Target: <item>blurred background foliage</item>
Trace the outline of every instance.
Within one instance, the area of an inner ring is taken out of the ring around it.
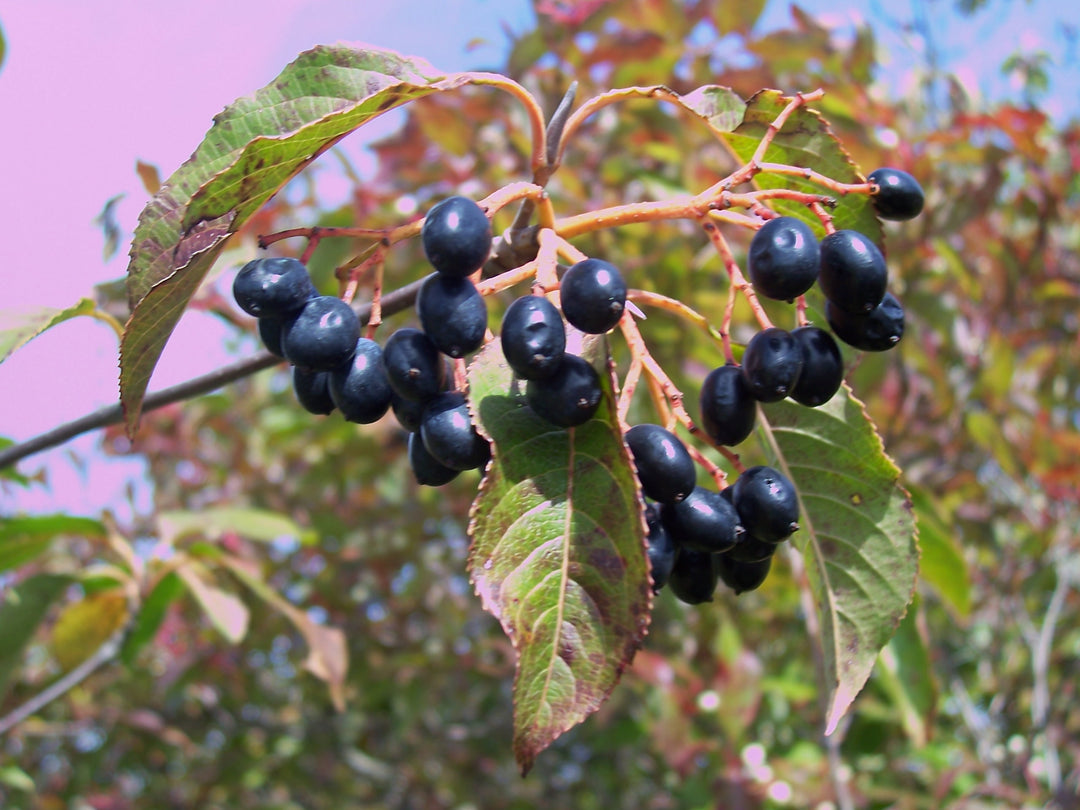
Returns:
[[[819,108],[863,171],[890,164],[915,174],[928,193],[923,216],[885,229],[892,287],[908,309],[908,334],[895,352],[851,359],[849,381],[868,408],[910,488],[920,524],[923,578],[918,597],[848,719],[827,739],[813,658],[789,564],[781,560],[761,590],[694,608],[661,594],[644,648],[607,705],[543,754],[528,779],[520,779],[510,753],[514,653],[495,621],[482,612],[465,574],[467,515],[479,476],[469,472],[439,491],[416,487],[406,464],[404,435],[391,418],[364,428],[304,413],[294,402],[286,369],[260,373],[209,396],[147,414],[134,449],[117,429],[106,433],[105,451],[146,457],[155,509],[121,525],[110,514],[43,525],[8,517],[12,553],[0,559],[21,614],[7,600],[0,625],[0,712],[13,711],[126,627],[121,655],[0,738],[0,804],[6,808],[528,808],[989,808],[1080,807],[1080,609],[1080,368],[1080,123],[1054,121],[1038,107],[1046,90],[1039,54],[1003,55],[1003,70],[1023,72],[1024,89],[1013,101],[980,101],[928,57],[901,94],[887,91],[874,29],[838,33],[793,6],[788,28],[763,34],[755,27],[763,2],[537,0],[537,27],[517,34],[504,70],[553,108],[573,77],[581,99],[617,86],[667,84],[680,92],[716,82],[748,96],[761,88],[828,91]],[[346,153],[328,156],[271,203],[241,234],[238,251],[251,250],[256,234],[314,223],[374,227],[398,223],[451,192],[478,197],[529,174],[525,120],[504,96],[472,89],[411,104],[397,133],[375,144],[379,173],[337,208],[320,201],[320,176],[349,169]],[[653,102],[635,101],[602,112],[579,132],[550,188],[559,214],[700,190],[730,170],[729,159],[700,126]],[[617,262],[634,286],[662,291],[719,318],[727,294],[724,270],[696,226],[680,222],[627,227],[578,240],[581,249]],[[687,393],[722,359],[715,344],[659,313],[644,326],[653,352]],[[340,628],[350,660],[338,713],[325,683],[304,671],[311,650],[333,657],[334,640],[312,628]],[[228,265],[197,303],[238,324],[237,345],[255,350],[256,338],[228,302]],[[416,239],[390,255],[387,282],[396,287],[427,272]],[[333,269],[361,246],[328,239],[311,262],[318,283],[334,291]],[[30,479],[3,470],[0,485],[14,493]],[[995,3],[975,2],[963,14],[993,14]],[[411,322],[404,312],[383,329]]]

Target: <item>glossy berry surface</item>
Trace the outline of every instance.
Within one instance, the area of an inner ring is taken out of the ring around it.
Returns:
[[[707,434],[720,445],[734,446],[746,439],[752,431],[755,423],[757,402],[739,366],[728,364],[715,369],[707,375],[701,386],[699,401],[702,424]]]
[[[661,505],[661,517],[676,546],[703,552],[718,553],[726,551],[736,544],[737,538],[744,530],[740,522],[740,517],[732,503],[718,492],[696,485],[689,495],[679,502]]]
[[[478,433],[472,422],[465,396],[460,391],[441,392],[428,402],[421,421],[420,435],[427,450],[440,464],[455,470],[463,470],[479,468],[486,464],[490,456],[490,448],[487,441]]]
[[[418,294],[416,308],[423,330],[439,350],[450,357],[460,358],[478,349],[483,343],[487,327],[487,309],[483,298],[469,279],[436,274],[424,281]]]
[[[333,370],[330,376],[330,393],[334,403],[347,421],[363,424],[373,423],[382,417],[389,409],[392,393],[382,365],[380,347],[375,341],[361,337],[354,344],[354,352],[350,362]]]
[[[308,300],[294,320],[287,322],[283,330],[282,347],[285,358],[295,365],[316,370],[331,370],[348,362],[359,339],[361,327],[359,318],[349,305],[336,297],[328,296],[319,296]]]
[[[444,361],[437,347],[423,331],[410,327],[402,327],[390,335],[383,347],[382,359],[389,384],[400,397],[421,401],[430,399],[443,389],[445,368]]]
[[[895,168],[883,167],[872,172],[868,177],[869,182],[877,184],[879,188],[878,193],[870,197],[871,201],[879,217],[887,220],[900,221],[912,219],[922,212],[925,199],[924,193],[919,183],[911,174]]]
[[[796,218],[783,216],[768,221],[756,232],[750,243],[747,260],[749,278],[757,293],[771,299],[789,301],[801,295],[811,288],[817,279],[820,265],[820,251],[818,239],[808,224]]]
[[[251,316],[280,318],[295,312],[302,308],[307,300],[317,294],[304,264],[295,258],[275,257],[258,259],[248,262],[238,273],[233,282],[233,295],[239,307]]]
[[[566,354],[556,372],[545,380],[529,380],[526,387],[526,398],[528,403],[541,418],[556,426],[566,428],[578,426],[590,420],[599,407],[603,394],[597,372],[586,360],[576,355]]]
[[[755,466],[744,471],[736,480],[732,490],[732,501],[746,532],[762,541],[776,543],[788,538],[798,527],[799,505],[795,487],[789,479],[774,468],[766,466]]]
[[[681,601],[688,604],[699,604],[711,601],[715,592],[718,578],[714,560],[716,555],[685,548],[679,548],[668,581],[668,586],[672,593]]]
[[[294,392],[297,400],[304,409],[310,413],[320,415],[330,414],[335,408],[329,389],[330,373],[325,371],[313,371],[304,369],[300,367],[294,367],[292,376]]]
[[[791,334],[802,350],[803,368],[795,385],[789,393],[790,397],[801,404],[811,407],[817,407],[829,401],[839,389],[843,379],[843,362],[840,350],[835,340],[829,332],[813,325],[808,325],[794,329]]]
[[[788,331],[776,327],[770,327],[755,334],[747,344],[742,360],[742,373],[754,398],[762,402],[774,402],[784,399],[796,385],[802,370],[803,356],[801,347]]]
[[[648,497],[662,503],[676,502],[686,497],[696,486],[696,470],[693,460],[684,444],[675,434],[656,424],[639,424],[629,429],[625,435],[625,440],[632,454],[643,493]]]
[[[419,433],[411,432],[408,439],[407,454],[410,466],[418,484],[429,486],[441,486],[449,482],[459,475],[461,471],[447,467],[434,458],[427,450]]]
[[[480,268],[488,257],[491,248],[492,234],[490,222],[481,207],[473,200],[459,195],[446,199],[433,206],[425,218],[421,233],[421,241],[427,259],[438,272],[452,277],[464,277],[470,275]]]
[[[502,321],[500,335],[502,350],[509,366],[520,377],[527,380],[540,380],[551,376],[561,363],[565,353],[566,339],[564,324],[559,310],[544,296],[527,295],[517,299],[507,308]]]
[[[661,522],[657,508],[650,503],[645,509],[645,515],[648,532],[646,541],[653,593],[659,592],[668,581],[676,556],[677,548]]]
[[[839,230],[826,236],[821,242],[821,264],[819,276],[819,285],[826,298],[839,308],[855,314],[865,314],[879,304],[885,294],[887,283],[887,267],[884,257],[878,247],[868,237],[854,230]]]
[[[719,579],[726,585],[734,591],[736,595],[756,589],[762,585],[771,569],[772,556],[756,561],[743,561],[733,558],[729,555],[718,555],[715,561],[715,566]]]
[[[627,286],[618,269],[610,263],[599,259],[589,258],[575,264],[566,271],[560,283],[560,297],[563,314],[568,322],[580,331],[591,334],[603,334],[613,328],[618,322],[625,307]]]
[[[837,337],[846,344],[862,351],[886,351],[896,346],[903,337],[905,321],[904,310],[899,301],[890,293],[886,293],[881,303],[868,314],[861,316],[853,315],[838,308],[827,301],[825,311],[827,322]]]

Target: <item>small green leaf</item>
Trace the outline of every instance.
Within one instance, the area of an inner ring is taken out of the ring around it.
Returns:
[[[90,518],[53,514],[0,519],[0,572],[19,567],[47,551],[54,539],[62,535],[102,538],[106,537],[106,529],[101,522]]]
[[[647,633],[651,605],[648,566],[644,548],[644,520],[637,480],[617,423],[610,378],[604,377],[604,400],[597,415],[583,426],[558,430],[538,417],[527,405],[504,360],[498,340],[492,340],[478,355],[469,370],[470,402],[479,430],[493,442],[493,457],[472,510],[470,532],[473,540],[468,562],[470,576],[486,610],[498,618],[515,647],[518,658],[515,684],[514,751],[521,770],[527,773],[539,752],[604,703]]]
[[[932,728],[933,716],[937,701],[937,687],[933,678],[933,669],[927,649],[917,625],[918,601],[916,597],[893,637],[881,652],[877,677],[898,710],[905,731],[915,746],[921,748],[928,741]]]
[[[907,610],[916,586],[919,556],[910,498],[899,483],[899,471],[883,450],[882,443],[862,405],[845,385],[826,405],[811,409],[787,400],[764,407],[759,421],[762,438],[773,463],[795,483],[802,504],[801,529],[793,539],[805,558],[807,574],[818,612],[825,671],[829,689],[826,733],[831,733],[867,680],[882,648],[886,645]]]
[[[33,779],[24,771],[20,768],[14,765],[11,765],[0,768],[0,783],[12,789],[25,793],[33,793],[36,789]]]
[[[813,170],[841,183],[861,183],[865,180],[822,116],[802,105],[789,117],[766,151],[763,160]],[[750,99],[741,125],[722,138],[740,162],[747,162],[753,155],[769,127],[789,101],[777,90],[762,90]],[[858,230],[883,248],[883,230],[867,194],[852,194],[843,197],[831,212],[835,228]],[[801,177],[761,173],[753,179],[758,188],[785,188],[815,194],[832,194],[829,190]],[[772,200],[769,205],[782,214],[805,220],[820,235],[825,234],[820,221],[804,204],[783,200]]]
[[[121,589],[115,587],[108,591],[96,593],[66,606],[52,629],[51,646],[57,661],[64,670],[72,669],[95,652],[118,630],[124,625],[128,617],[127,599]]]
[[[921,580],[934,589],[959,618],[969,617],[971,610],[971,583],[969,571],[956,537],[933,497],[922,488],[911,487],[911,498],[919,524],[920,568]]]
[[[682,96],[680,102],[681,106],[703,118],[714,131],[720,133],[730,133],[742,122],[746,113],[747,105],[731,88],[715,85],[706,85],[698,88]]]
[[[12,676],[20,664],[24,648],[28,645],[51,605],[72,581],[67,575],[41,574],[29,578],[7,591],[0,603],[0,700],[4,696]]]
[[[465,73],[437,84],[442,75],[423,60],[407,58],[391,51],[322,45],[300,55],[271,84],[247,98],[238,100],[215,118],[213,126],[191,158],[176,171],[143,210],[134,235],[126,289],[133,312],[122,338],[120,388],[129,433],[135,429],[152,370],[186,307],[230,237],[291,178],[346,135],[380,114],[424,95],[469,83]]]
[[[131,630],[125,639],[121,654],[121,660],[128,666],[132,665],[138,652],[155,636],[166,616],[169,608],[184,592],[184,583],[175,572],[171,572],[160,578],[143,602]]]
[[[7,359],[10,355],[34,338],[52,327],[74,317],[91,314],[95,309],[95,303],[90,299],[84,298],[74,305],[63,309],[46,307],[24,310],[0,310],[0,363]]]
[[[208,572],[202,565],[194,561],[187,561],[176,568],[176,573],[199,604],[216,629],[232,644],[237,644],[245,637],[250,615],[248,609],[238,597],[211,583]]]
[[[158,516],[161,538],[171,543],[193,535],[213,540],[229,534],[234,534],[256,541],[270,542],[284,537],[295,538],[306,545],[316,541],[316,535],[313,531],[304,529],[288,517],[268,510],[240,507],[212,507],[198,511],[165,511]]]

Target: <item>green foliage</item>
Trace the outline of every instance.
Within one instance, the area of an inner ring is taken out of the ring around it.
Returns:
[[[89,315],[95,311],[95,305],[92,300],[84,298],[74,305],[66,308],[40,308],[30,311],[0,311],[0,362],[6,360],[12,353],[38,335],[52,327],[72,318],[82,315]]]

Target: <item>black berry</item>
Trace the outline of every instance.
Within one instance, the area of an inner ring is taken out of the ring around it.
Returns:
[[[649,498],[664,503],[682,500],[692,491],[696,483],[696,469],[692,458],[682,441],[675,435],[661,426],[653,424],[639,424],[629,429],[624,436],[632,454],[643,493]]]
[[[854,314],[865,314],[880,303],[885,293],[887,282],[887,267],[884,257],[876,244],[863,234],[853,230],[839,230],[826,236],[821,242],[821,263],[819,277],[819,285],[826,298],[839,308]]]
[[[747,344],[742,361],[742,373],[754,398],[763,402],[774,402],[784,399],[796,385],[802,371],[803,355],[800,345],[790,333],[777,327],[770,327],[755,334]]]
[[[744,530],[740,522],[740,517],[732,503],[717,492],[700,486],[695,486],[689,495],[677,503],[666,503],[661,506],[661,517],[674,542],[680,547],[711,553],[720,553],[728,550],[735,545],[737,538]]]
[[[284,322],[276,318],[260,317],[257,322],[258,335],[265,348],[272,354],[280,358],[284,358],[282,342]]]
[[[716,555],[686,548],[679,548],[668,581],[668,587],[679,600],[688,604],[698,604],[711,601],[715,592],[718,576],[715,564]]]
[[[304,409],[313,414],[324,415],[331,413],[335,408],[329,389],[330,373],[325,371],[313,371],[294,366],[293,371],[293,387],[297,400]]]
[[[331,370],[348,362],[359,339],[361,327],[358,317],[349,305],[336,297],[328,296],[319,296],[308,300],[295,319],[286,322],[283,329],[282,348],[285,357],[295,365],[316,370]]]
[[[736,595],[757,589],[764,582],[771,568],[772,557],[768,556],[761,560],[753,561],[743,561],[733,558],[729,555],[718,555],[714,562],[719,579],[726,585],[734,591]]]
[[[739,367],[729,364],[714,369],[707,375],[700,389],[700,407],[702,424],[707,434],[720,445],[734,446],[748,437],[754,427],[757,405],[754,396]]]
[[[449,482],[459,475],[461,471],[447,467],[434,458],[426,448],[419,433],[411,432],[408,439],[408,459],[415,478],[418,484],[429,486],[441,486]]]
[[[519,377],[529,380],[539,380],[551,376],[561,363],[565,352],[566,338],[562,317],[557,308],[544,296],[527,295],[517,299],[508,308],[503,317],[500,336],[503,353],[508,364]]]
[[[491,248],[492,234],[490,222],[481,207],[473,200],[460,196],[455,196],[446,199],[433,206],[424,220],[421,233],[422,244],[427,259],[438,272],[455,277],[464,277],[470,275],[481,267],[488,257]]]
[[[568,322],[581,331],[590,334],[603,334],[613,328],[618,322],[625,307],[627,288],[626,284],[617,268],[604,260],[588,258],[570,267],[563,276],[560,285],[560,297],[563,314]]]
[[[921,213],[924,203],[924,193],[918,181],[907,172],[894,168],[882,167],[869,174],[868,181],[878,185],[878,192],[871,197],[871,201],[879,217],[888,220],[900,221],[912,219]]]
[[[755,234],[750,243],[747,262],[750,280],[757,293],[771,299],[789,301],[808,291],[817,279],[820,265],[820,250],[818,240],[810,226],[801,220],[791,217],[780,217],[767,221]]]
[[[779,542],[790,536],[798,527],[799,507],[797,493],[791,481],[779,471],[767,466],[755,466],[744,471],[736,480],[732,490],[732,501],[746,532],[764,542]]]
[[[854,315],[838,308],[830,302],[826,302],[825,315],[830,327],[839,339],[848,345],[863,351],[886,351],[897,345],[903,336],[905,321],[903,306],[891,293],[886,293],[880,304],[864,316]]]
[[[238,273],[233,282],[233,295],[238,305],[247,313],[256,317],[280,318],[295,312],[302,308],[307,300],[317,294],[304,264],[295,258],[275,257],[258,259],[248,262]]]
[[[472,422],[465,396],[460,391],[441,392],[428,402],[421,421],[420,435],[427,450],[440,464],[455,470],[465,470],[483,467],[491,456],[488,442],[477,431]]]
[[[330,377],[330,393],[334,403],[347,421],[363,424],[374,423],[389,410],[392,394],[381,360],[382,350],[375,341],[361,337],[354,344],[354,353],[350,362],[333,370]]]
[[[529,380],[526,387],[526,398],[529,404],[540,417],[559,427],[567,428],[584,424],[594,415],[599,407],[603,394],[600,384],[599,376],[591,364],[577,355],[567,354],[553,376],[543,380]]]
[[[418,294],[416,306],[423,330],[440,351],[451,357],[460,358],[478,349],[483,343],[487,327],[487,314],[486,305],[483,298],[469,279],[439,274],[435,274],[424,281]]]
[[[403,327],[391,334],[384,344],[382,358],[389,384],[398,395],[407,399],[422,401],[429,399],[441,391],[443,387],[445,369],[444,360],[436,346],[423,331],[410,327]]]
[[[653,592],[659,592],[668,581],[675,559],[677,551],[676,546],[660,520],[658,509],[650,503],[645,509],[645,515],[648,531],[646,542]]]
[[[791,334],[802,349],[803,367],[797,382],[789,393],[790,397],[801,404],[812,407],[816,407],[828,402],[839,389],[843,379],[843,363],[840,350],[832,336],[826,331],[811,324],[793,330]]]

